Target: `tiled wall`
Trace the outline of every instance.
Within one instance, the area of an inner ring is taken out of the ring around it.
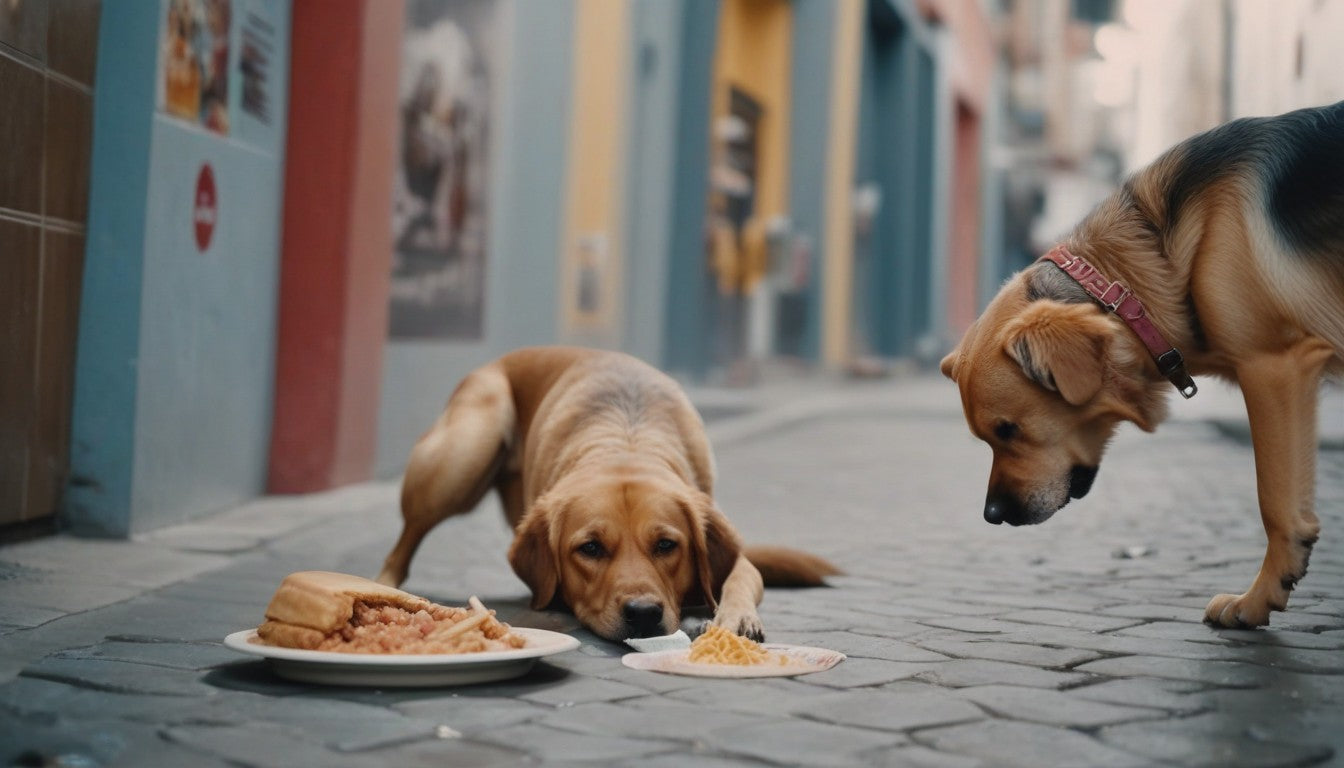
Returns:
[[[55,510],[68,467],[71,394],[87,209],[94,76],[100,3],[96,0],[0,0],[0,525],[49,517]]]

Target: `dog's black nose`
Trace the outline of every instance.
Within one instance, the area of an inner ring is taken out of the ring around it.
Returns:
[[[984,510],[984,519],[989,523],[997,525],[1001,524],[1005,519],[1007,512],[1007,506],[1002,502],[992,499],[987,501]]]
[[[1008,496],[1000,496],[992,495],[987,497],[984,509],[984,519],[989,523],[997,525],[1006,522],[1012,525],[1019,525],[1025,518],[1024,511],[1015,499]]]
[[[635,638],[649,637],[664,634],[662,625],[663,609],[661,605],[655,602],[640,600],[632,600],[625,603],[622,610],[625,623],[627,636]]]
[[[1093,466],[1075,465],[1070,471],[1070,481],[1069,496],[1073,499],[1081,499],[1088,493],[1098,472],[1098,467]]]

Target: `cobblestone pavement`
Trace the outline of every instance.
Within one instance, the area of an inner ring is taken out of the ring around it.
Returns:
[[[512,622],[573,632],[584,645],[539,665],[524,679],[461,688],[406,691],[330,688],[287,682],[219,644],[224,634],[254,625],[282,575],[314,567],[372,575],[398,530],[395,483],[368,484],[316,496],[268,499],[126,543],[56,537],[0,549],[0,761],[22,765],[464,766],[551,763],[658,766],[784,765],[996,766],[1297,766],[1344,762],[1344,450],[1323,450],[1319,459],[1318,504],[1324,531],[1309,574],[1268,631],[1213,630],[1199,622],[1209,596],[1247,587],[1264,552],[1249,447],[1206,422],[1196,401],[1172,404],[1177,419],[1150,436],[1124,430],[1113,444],[1092,492],[1041,527],[989,527],[980,518],[990,453],[967,433],[951,385],[917,377],[874,385],[828,385],[805,399],[763,397],[757,411],[711,424],[720,466],[719,502],[749,542],[799,546],[832,558],[848,572],[827,589],[768,590],[761,612],[770,640],[832,647],[850,656],[831,671],[792,679],[709,681],[628,670],[618,662],[623,648],[597,639],[564,614],[532,612],[504,557],[509,535],[494,504],[436,529],[422,549],[407,588],[447,603],[478,594]]]

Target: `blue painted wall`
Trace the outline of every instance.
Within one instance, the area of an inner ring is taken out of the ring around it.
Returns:
[[[685,3],[681,21],[681,69],[676,108],[676,173],[672,203],[671,248],[668,263],[664,366],[673,372],[695,376],[703,375],[709,366],[711,337],[709,321],[714,289],[706,271],[705,228],[708,187],[712,71],[717,38],[719,0],[695,0]]]
[[[275,36],[268,75],[269,122],[254,121],[238,109],[240,34],[234,34],[229,63],[230,136],[223,136],[156,111],[160,38],[166,8],[159,2],[134,3],[101,16],[88,234],[72,429],[72,475],[64,520],[79,533],[120,536],[178,521],[255,497],[263,492],[271,413],[284,135],[288,77],[289,3],[273,0],[234,14],[235,28],[253,13],[264,15]],[[197,176],[205,162],[213,168],[218,204],[213,236],[204,252],[196,245],[193,215]]]

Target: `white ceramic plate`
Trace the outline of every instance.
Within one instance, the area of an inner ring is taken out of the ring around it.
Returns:
[[[761,664],[743,665],[693,663],[688,660],[689,647],[648,653],[628,653],[621,658],[625,666],[636,669],[699,677],[746,678],[804,675],[829,669],[845,659],[845,654],[828,649],[766,643],[762,647],[784,657],[784,663],[778,663],[773,659]]]
[[[223,640],[226,646],[236,651],[265,658],[278,675],[297,681],[333,685],[376,687],[427,687],[461,685],[513,678],[527,673],[539,658],[579,648],[579,640],[569,635],[542,629],[512,627],[511,631],[524,637],[527,645],[514,650],[456,654],[371,654],[326,652],[277,647],[253,642],[257,634],[255,628],[230,634]]]

